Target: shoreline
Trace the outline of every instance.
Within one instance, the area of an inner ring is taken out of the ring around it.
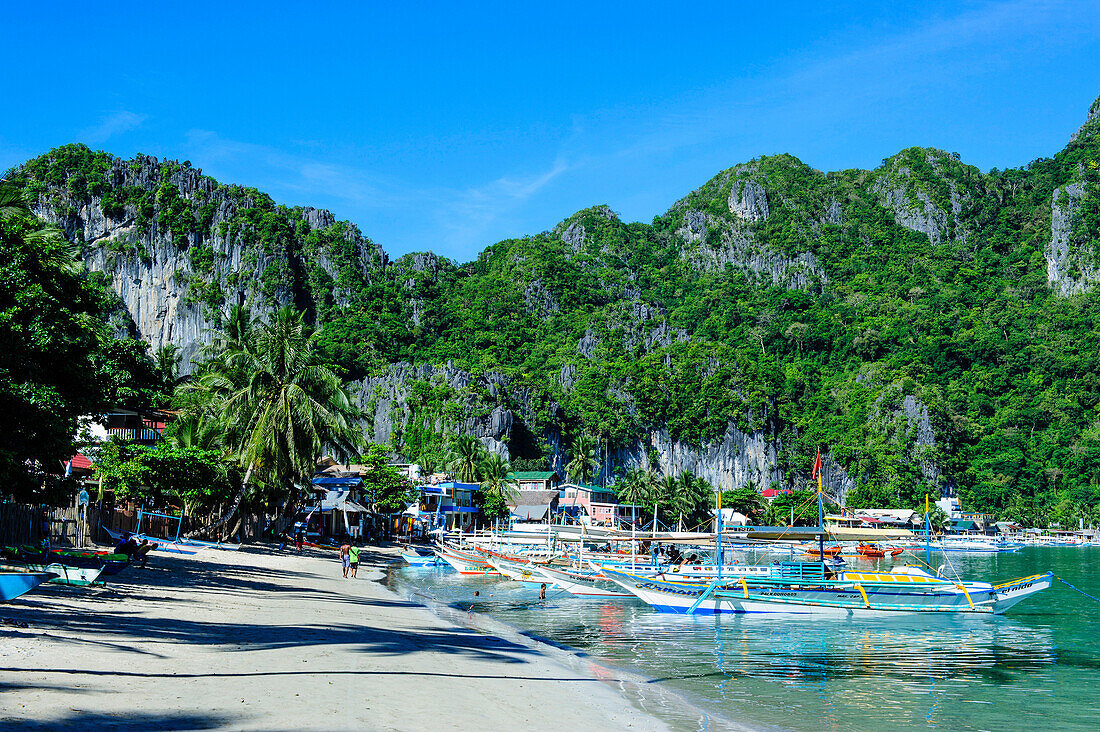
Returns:
[[[335,554],[318,549],[279,552],[260,544],[233,552],[210,549],[190,558],[154,554],[146,571],[132,566],[104,588],[44,587],[0,607],[0,616],[28,626],[0,624],[0,721],[34,730],[66,726],[129,729],[156,727],[163,729],[334,729],[427,730],[501,727],[666,730],[670,724],[638,707],[616,687],[620,679],[589,676],[542,647],[464,628],[392,592],[379,582],[397,549],[367,547],[357,580],[343,580]]]
[[[528,630],[524,630],[485,613],[474,611],[463,611],[416,591],[416,596],[426,601],[420,603],[441,620],[484,634],[503,636],[510,641],[530,646],[559,663],[578,673],[613,686],[617,694],[644,713],[654,715],[671,729],[716,729],[745,731],[755,729],[707,711],[682,693],[655,683],[653,679],[623,665],[607,663],[604,659],[595,660],[585,651]]]

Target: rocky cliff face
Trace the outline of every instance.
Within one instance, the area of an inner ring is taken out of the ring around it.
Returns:
[[[73,171],[67,184],[40,189],[34,209],[42,219],[58,225],[70,240],[80,243],[87,268],[105,274],[129,316],[128,330],[148,342],[153,350],[172,343],[180,348],[182,372],[190,372],[192,359],[211,336],[229,305],[246,305],[256,312],[292,303],[316,308],[323,299],[346,303],[347,295],[336,282],[341,264],[331,247],[315,243],[312,249],[304,244],[313,232],[326,232],[328,239],[342,239],[354,249],[354,266],[365,280],[387,261],[384,253],[350,226],[337,223],[330,212],[312,208],[286,209],[255,190],[219,184],[192,167],[145,156],[126,161],[99,154],[108,186],[72,186],[80,173]],[[315,273],[327,278],[325,292],[312,291],[302,285]]]
[[[1070,296],[1091,290],[1100,280],[1100,263],[1090,243],[1080,241],[1074,231],[1086,193],[1084,185],[1078,182],[1057,188],[1051,199],[1051,238],[1046,248],[1047,276],[1052,288],[1061,295]]]

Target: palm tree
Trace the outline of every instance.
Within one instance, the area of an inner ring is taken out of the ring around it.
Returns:
[[[671,508],[673,499],[678,489],[679,481],[673,476],[666,474],[657,482],[650,497],[650,501],[654,506],[655,515],[659,505],[667,506]]]
[[[41,262],[48,269],[54,269],[69,274],[78,274],[83,268],[79,248],[74,244],[65,239],[60,229],[55,224],[47,224],[22,234],[23,240],[32,245],[37,245]],[[29,204],[21,186],[3,178],[0,182],[0,219],[5,221],[18,217],[26,217],[37,222],[37,217]]]
[[[595,469],[599,465],[598,446],[593,437],[586,432],[582,432],[575,437],[571,445],[571,459],[565,466],[570,478],[581,484],[590,484]]]
[[[458,435],[452,443],[449,454],[448,467],[459,481],[467,483],[474,483],[479,481],[481,464],[485,458],[485,449],[477,439],[470,435]]]
[[[490,453],[484,457],[480,464],[481,488],[486,495],[497,497],[506,502],[515,498],[517,484],[510,465],[500,454]]]
[[[218,446],[220,435],[216,424],[201,412],[185,413],[170,425],[164,436],[166,441],[175,448],[193,448],[211,449]]]
[[[316,350],[316,333],[304,323],[303,314],[288,306],[273,312],[270,322],[248,318],[245,309],[234,309],[226,330],[216,335],[209,351],[215,356],[200,368],[198,377],[189,387],[204,395],[207,409],[217,420],[227,445],[246,471],[243,483],[227,515],[192,534],[204,533],[227,523],[235,514],[254,474],[287,496],[287,513],[295,501],[291,485],[308,481],[323,450],[331,450],[343,458],[356,454],[362,438],[358,423],[361,414],[336,374],[323,364]]]
[[[677,516],[678,530],[681,525],[684,517],[692,518],[707,503],[709,495],[713,493],[708,482],[687,472],[678,480],[671,479],[669,498],[672,510]]]
[[[427,479],[437,472],[439,465],[438,457],[434,454],[427,453],[420,456],[418,461],[421,479]]]
[[[655,474],[651,471],[644,471],[640,469],[629,470],[624,479],[615,485],[616,493],[621,503],[629,504],[632,509],[632,523],[636,523],[635,511],[637,506],[645,504],[653,489],[656,479]]]

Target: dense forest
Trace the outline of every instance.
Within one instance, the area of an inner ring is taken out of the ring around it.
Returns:
[[[38,213],[70,234],[94,269],[155,265],[164,258],[149,242],[167,240],[185,265],[173,275],[188,304],[217,326],[233,304],[297,305],[319,329],[318,348],[327,363],[349,381],[384,374],[394,363],[452,364],[473,374],[498,373],[509,394],[527,408],[530,437],[512,444],[513,465],[530,468],[547,464],[547,429],[569,438],[588,432],[611,452],[659,427],[686,444],[707,444],[730,429],[768,436],[786,486],[800,486],[820,448],[854,481],[848,505],[916,506],[927,491],[956,490],[967,506],[1040,525],[1096,520],[1100,509],[1100,273],[1100,99],[1064,150],[1016,169],[983,172],[938,149],[906,148],[873,170],[817,171],[788,155],[764,157],[724,170],[649,223],[625,223],[606,205],[579,211],[546,233],[495,243],[468,264],[417,253],[392,262],[354,227],[306,209],[281,206],[257,190],[223,184],[190,172],[190,163],[126,161],[75,144],[54,150],[12,172]],[[420,416],[394,437],[392,448],[409,460],[435,460],[445,451],[445,425],[460,422],[449,388],[424,381],[412,390]],[[934,439],[919,439],[904,404],[928,411]],[[89,240],[83,234],[91,217],[131,233]]]

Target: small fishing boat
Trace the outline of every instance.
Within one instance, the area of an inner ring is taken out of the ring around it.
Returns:
[[[58,576],[51,572],[5,571],[0,571],[0,601],[6,602],[17,598],[41,584]]]
[[[69,556],[56,555],[50,551],[28,546],[4,547],[0,549],[3,559],[3,569],[14,571],[41,572],[51,573],[57,576],[48,581],[56,584],[77,585],[88,585],[97,581],[103,571],[105,564],[99,557]]]
[[[888,552],[874,544],[868,544],[860,543],[857,547],[857,553],[861,556],[867,558],[885,558]]]
[[[103,527],[110,537],[119,542],[128,536],[139,543],[144,539],[150,544],[156,544],[152,551],[156,551],[191,556],[213,545],[206,542],[197,542],[187,539],[181,539],[177,541],[171,541],[142,534],[128,534],[124,532],[117,532]]]
[[[118,574],[128,567],[130,561],[128,556],[123,554],[115,554],[109,551],[54,549],[50,552],[64,562],[66,558],[77,558],[102,562],[103,568],[101,576],[105,577]]]
[[[441,564],[441,559],[433,553],[422,553],[418,550],[412,547],[407,547],[400,553],[400,557],[409,565],[418,567],[435,566]]]

